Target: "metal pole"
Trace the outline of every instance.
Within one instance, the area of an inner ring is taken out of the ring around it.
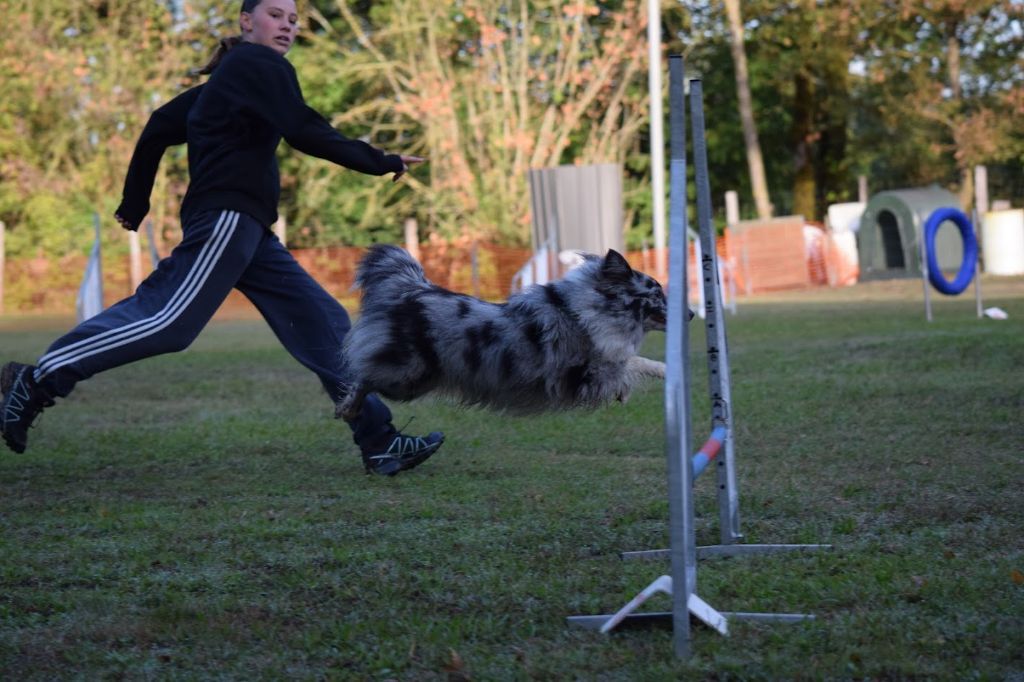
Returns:
[[[675,654],[681,658],[689,657],[691,643],[689,613],[689,600],[696,587],[696,548],[690,453],[690,391],[688,357],[689,342],[687,304],[687,250],[684,68],[682,57],[674,55],[669,58],[670,86],[671,170],[670,175],[670,251],[668,301],[668,319],[666,335],[665,429],[668,472],[671,576],[673,583],[673,641]]]
[[[702,246],[699,234],[688,228],[688,237],[693,239],[694,243],[694,261],[697,266],[702,262]],[[707,309],[705,295],[705,289],[702,287],[697,287],[697,304],[698,308],[697,313],[701,319],[705,319]],[[687,258],[689,258],[689,251],[687,245]]]
[[[650,103],[650,131],[653,228],[655,251],[655,276],[660,282],[665,282],[666,270],[665,187],[664,170],[665,164],[664,149],[662,97],[662,80],[660,0],[648,0],[649,93]]]
[[[979,242],[974,268],[974,285],[976,308],[976,314],[979,319],[983,317],[983,304],[981,286],[981,248]],[[975,237],[977,241],[980,230],[979,212],[977,208],[973,211],[973,228],[975,231]]]
[[[734,434],[726,331],[717,258],[715,232],[712,222],[711,198],[703,106],[702,81],[693,78],[690,82],[690,104],[696,189],[698,228],[702,248],[701,271],[704,294],[707,355],[711,406],[711,430],[725,426],[728,434],[724,442],[723,455],[718,461],[718,485],[720,536],[722,544],[732,544],[742,539],[739,529],[739,504],[735,470]]]
[[[914,225],[919,241],[919,251],[923,284],[924,298],[926,317],[927,322],[932,322],[932,312],[929,283],[929,271],[926,248],[924,230],[920,220],[915,215],[914,220]]]
[[[981,288],[981,274],[984,263],[983,221],[990,209],[988,188],[987,166],[979,165],[974,168],[975,202],[973,225],[978,246],[978,255],[975,265],[975,291],[977,314],[979,318],[983,317],[983,308]]]

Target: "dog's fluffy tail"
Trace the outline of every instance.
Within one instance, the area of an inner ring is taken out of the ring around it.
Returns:
[[[355,283],[363,291],[364,303],[367,299],[388,300],[396,300],[403,293],[429,285],[421,266],[407,251],[397,246],[379,244],[371,247],[358,266]]]

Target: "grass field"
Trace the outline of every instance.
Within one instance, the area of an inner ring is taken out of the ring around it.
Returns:
[[[617,680],[852,678],[1024,679],[1024,279],[986,281],[986,303],[1008,311],[1009,321],[977,320],[970,295],[936,301],[935,322],[924,322],[919,282],[894,282],[744,300],[729,324],[742,530],[748,542],[832,543],[832,553],[701,561],[699,593],[720,610],[806,612],[818,619],[797,625],[733,623],[729,639],[695,627],[692,659],[675,660],[668,629],[630,630],[608,636],[565,627],[568,614],[611,613],[669,567],[659,562],[623,562],[618,552],[668,546],[662,388],[652,384],[629,401],[597,412],[519,419],[423,403],[396,407],[398,425],[415,415],[409,431],[446,430],[449,440],[430,463],[393,479],[366,477],[348,434],[314,379],[281,350],[261,320],[217,320],[189,350],[100,374],[43,416],[25,455],[0,454],[0,679]],[[68,320],[0,318],[2,359],[34,360]],[[715,544],[718,536],[713,477],[696,481],[698,543]],[[702,324],[692,328],[696,431],[708,425]],[[664,337],[653,334],[646,350],[660,358]],[[648,608],[664,611],[669,599],[658,596]]]

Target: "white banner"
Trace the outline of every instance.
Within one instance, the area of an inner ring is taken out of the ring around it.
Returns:
[[[89,319],[103,311],[103,292],[101,254],[100,228],[98,215],[94,215],[94,221],[96,234],[85,273],[76,301],[76,308],[77,318],[79,322]]]

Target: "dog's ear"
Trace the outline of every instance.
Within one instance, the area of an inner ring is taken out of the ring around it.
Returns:
[[[601,268],[601,275],[607,279],[615,281],[628,281],[632,278],[633,270],[623,256],[613,249],[610,248],[603,261]]]

